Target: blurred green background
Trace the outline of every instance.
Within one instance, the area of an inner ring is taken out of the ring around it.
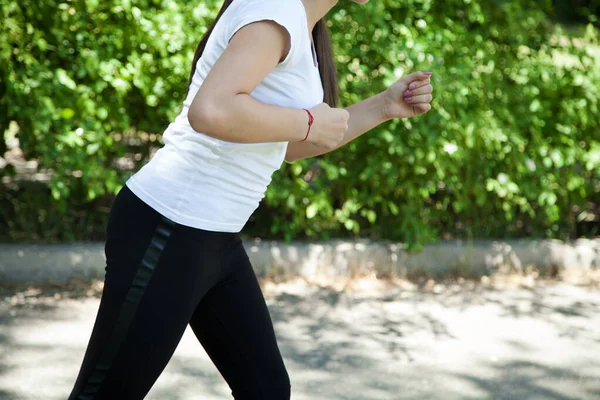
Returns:
[[[247,235],[284,239],[358,237],[404,241],[414,248],[433,240],[453,238],[571,238],[600,235],[600,85],[599,0],[374,0],[362,7],[342,0],[329,16],[345,106],[382,90],[402,75],[418,70],[434,71],[435,98],[432,112],[421,118],[388,122],[342,149],[325,156],[286,165],[277,173],[265,199],[243,232]],[[31,241],[38,242],[102,240],[111,200],[130,175],[161,145],[161,133],[180,110],[195,47],[222,3],[218,1],[42,0],[0,0],[0,155],[8,151],[0,170],[0,241]],[[24,159],[40,173],[17,173]]]

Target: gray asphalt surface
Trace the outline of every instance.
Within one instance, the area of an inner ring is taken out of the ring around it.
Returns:
[[[293,399],[557,399],[600,399],[600,291],[597,287],[581,287],[555,282],[522,287],[498,288],[463,284],[420,289],[406,285],[344,292],[298,283],[266,286],[265,290],[281,347],[292,381]],[[33,292],[4,298],[0,306],[0,400],[31,399],[64,400],[72,387],[90,335],[99,302],[99,298],[53,299],[40,301]],[[188,328],[173,358],[146,399],[214,400],[231,398],[228,388]]]

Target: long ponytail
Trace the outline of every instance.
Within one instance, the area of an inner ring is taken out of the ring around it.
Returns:
[[[325,19],[321,19],[315,26],[312,33],[315,49],[319,63],[319,69],[324,91],[324,101],[332,107],[337,107],[339,100],[339,89],[337,79],[337,73],[333,53],[332,44],[327,24]],[[225,0],[216,18],[202,38],[196,50],[193,61],[188,86],[188,91],[195,73],[197,63],[204,51],[208,40],[216,25],[224,13],[234,0]]]
[[[339,88],[331,38],[329,32],[326,20],[323,18],[317,22],[312,32],[315,49],[319,63],[319,69],[324,91],[324,102],[331,107],[337,107],[339,100]]]

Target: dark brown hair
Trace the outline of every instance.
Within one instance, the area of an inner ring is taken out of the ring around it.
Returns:
[[[325,19],[321,19],[314,27],[312,34],[318,61],[320,74],[324,91],[324,101],[332,107],[337,107],[339,100],[339,89],[337,79],[337,73],[333,53],[332,44],[327,24]],[[233,0],[224,0],[224,3],[215,20],[209,28],[197,47],[194,57],[188,86],[188,90],[195,72],[197,63],[204,51],[209,37],[213,31],[215,26],[220,19],[227,8],[232,4]]]

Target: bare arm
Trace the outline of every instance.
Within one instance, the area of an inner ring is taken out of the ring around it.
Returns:
[[[291,162],[304,158],[308,158],[324,154],[332,151],[343,146],[387,120],[384,114],[383,94],[379,94],[346,108],[350,115],[347,130],[342,141],[334,149],[327,149],[316,147],[310,143],[303,142],[293,143],[289,143],[286,155],[286,161]]]
[[[418,116],[430,111],[431,105],[433,88],[431,84],[431,73],[416,72],[400,79],[386,90],[374,96],[346,108],[350,115],[348,129],[340,143],[334,149],[324,149],[313,146],[309,143],[289,143],[286,155],[286,161],[291,162],[301,159],[321,155],[341,147],[386,121],[396,118],[409,118]]]
[[[272,21],[263,21],[247,25],[237,32],[222,55],[212,68],[191,104],[188,116],[189,122],[194,130],[225,141],[242,143],[281,142],[301,141],[305,138],[309,118],[304,110],[269,105],[254,99],[249,95],[278,64],[288,54],[290,47],[290,35],[284,28]]]

